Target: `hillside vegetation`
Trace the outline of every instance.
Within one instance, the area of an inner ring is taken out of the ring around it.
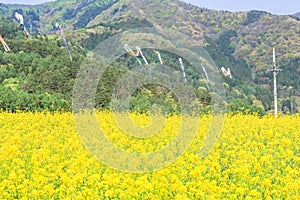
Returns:
[[[299,50],[300,38],[300,22],[297,18],[289,16],[279,16],[261,11],[237,12],[218,11],[201,8],[179,1],[163,0],[128,1],[96,0],[82,1],[76,0],[59,1],[33,6],[7,5],[1,4],[0,9],[1,18],[0,27],[1,33],[13,50],[11,54],[0,52],[1,75],[1,90],[7,95],[2,97],[2,109],[14,109],[19,108],[30,109],[27,105],[32,104],[31,109],[36,109],[43,104],[42,108],[58,108],[71,109],[72,86],[78,69],[86,54],[95,47],[98,43],[115,34],[133,28],[155,26],[159,26],[186,34],[194,40],[196,45],[204,46],[219,68],[223,66],[232,70],[233,79],[224,79],[230,107],[234,108],[241,105],[254,105],[266,111],[273,110],[272,74],[265,70],[272,67],[272,48],[276,47],[279,67],[283,69],[278,76],[280,109],[285,112],[290,111],[292,106],[299,109],[300,103],[299,81],[300,73],[300,54]],[[14,15],[16,11],[24,15],[26,27],[36,36],[34,40],[24,40],[18,26],[14,21]],[[69,62],[61,40],[55,28],[55,23],[60,23],[64,29],[71,51],[74,56],[74,63]],[[127,66],[121,61],[113,65],[106,81],[110,79],[116,80],[124,73],[119,66]],[[111,84],[106,90],[107,93],[99,95],[98,107],[109,108],[109,98],[113,88]],[[200,84],[195,84],[202,79],[187,65],[188,79],[192,81],[196,91],[203,91]],[[199,92],[199,97],[206,100],[201,103],[210,103],[206,97],[207,93]],[[147,97],[148,102],[146,108],[157,100],[158,96],[152,100]],[[146,89],[155,94],[157,88],[153,86]],[[171,55],[166,55],[165,60],[174,60]],[[162,98],[163,99],[169,95],[167,90]],[[235,99],[242,99],[241,103]],[[174,66],[179,64],[173,62]]]
[[[300,12],[296,13],[292,16],[294,16],[300,19]]]

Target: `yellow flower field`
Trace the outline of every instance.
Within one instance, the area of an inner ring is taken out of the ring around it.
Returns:
[[[277,119],[271,116],[260,117],[249,115],[227,116],[222,135],[208,156],[202,159],[199,156],[199,151],[210,121],[208,116],[202,116],[198,133],[188,150],[174,163],[163,169],[152,172],[136,174],[123,172],[113,169],[102,164],[90,153],[86,150],[77,132],[72,113],[15,113],[15,114],[3,112],[0,117],[0,199],[178,199],[182,200],[187,199],[300,199],[300,115],[282,116]],[[160,133],[145,143],[139,140],[127,136],[119,130],[110,112],[99,112],[98,116],[107,132],[107,137],[117,145],[122,148],[133,151],[152,151],[163,146],[173,137],[172,128],[176,128],[179,116],[171,116],[165,121],[166,125]],[[141,126],[145,126],[150,123],[148,117],[144,115],[132,114],[134,121]]]

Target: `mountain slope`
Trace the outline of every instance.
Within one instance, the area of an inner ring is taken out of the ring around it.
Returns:
[[[142,1],[134,0],[119,1],[115,0],[91,0],[87,1],[75,0],[59,1],[33,6],[23,6],[13,5],[0,7],[0,12],[9,19],[13,19],[14,12],[17,11],[23,13],[28,27],[34,32],[47,33],[55,30],[55,24],[60,23],[67,30],[71,32],[72,30],[107,24],[111,26],[116,23],[120,24],[133,18],[146,21],[155,26],[160,26],[184,33],[193,38],[201,45],[207,45],[206,37],[210,37],[216,39],[225,32],[232,30],[236,31],[237,35],[231,38],[230,47],[235,48],[234,55],[237,57],[246,59],[248,64],[254,67],[263,68],[267,68],[272,60],[272,48],[277,46],[278,58],[278,62],[283,62],[290,58],[300,57],[300,53],[298,44],[300,44],[300,21],[288,16],[277,16],[269,13],[257,11],[245,12],[238,12],[216,11],[197,7],[178,0],[146,0]]]
[[[84,0],[86,1],[78,0],[60,0],[52,2],[32,6],[14,5],[6,5],[2,4],[0,8],[0,13],[5,16],[9,19],[14,20],[14,14],[16,11],[23,14],[25,23],[28,27],[32,26],[32,31],[39,33],[46,34],[54,30],[55,30],[55,24],[58,23],[62,25],[65,29],[70,30],[81,28],[84,28],[89,22],[91,20],[103,11],[118,1],[119,0]]]
[[[263,67],[266,68],[272,60],[272,48],[277,47],[280,62],[292,57],[300,57],[300,53],[298,44],[300,44],[300,22],[288,16],[279,16],[264,12],[259,11],[243,12],[235,12],[237,13],[210,10],[193,6],[177,0],[172,1],[148,0],[146,1],[125,1],[131,3],[118,3],[102,13],[89,23],[88,26],[93,26],[98,24],[109,23],[113,21],[123,22],[129,19],[130,17],[135,18],[144,19],[148,21],[152,24],[160,26],[184,33],[198,41],[201,44],[205,46],[207,42],[204,37],[210,37],[216,39],[223,33],[232,30],[237,31],[237,36],[231,38],[230,46],[235,48],[234,56],[245,58],[249,64],[259,68]]]
[[[293,14],[293,16],[298,17],[300,20],[300,12]]]
[[[117,33],[128,29],[146,26],[159,26],[186,34],[194,40],[196,45],[204,46],[219,67],[223,66],[232,68],[233,80],[224,79],[230,90],[228,96],[233,99],[242,97],[249,98],[253,102],[260,100],[266,110],[271,110],[272,102],[272,74],[264,69],[272,67],[272,48],[276,47],[279,67],[285,70],[278,75],[279,92],[281,97],[282,104],[289,98],[299,97],[300,57],[299,45],[300,21],[290,16],[279,16],[260,11],[238,12],[216,11],[197,7],[178,0],[146,0],[142,1],[136,0],[61,0],[54,2],[33,6],[7,5],[0,4],[0,14],[10,20],[14,20],[14,12],[17,11],[24,14],[26,26],[33,32],[53,35],[55,30],[54,23],[59,23],[63,26],[68,41],[81,45],[91,50],[100,42]],[[3,22],[0,29],[5,31],[4,36],[12,39],[17,37],[18,26],[8,28]],[[255,70],[250,69],[263,69],[263,71]]]

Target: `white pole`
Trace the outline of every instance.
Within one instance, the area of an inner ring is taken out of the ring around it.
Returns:
[[[209,83],[209,78],[206,70],[203,64],[201,62],[201,66],[205,74],[206,79]]]
[[[274,67],[276,65],[276,61],[275,48],[273,48],[273,59]]]
[[[139,52],[143,59],[146,65],[150,65],[149,64],[147,60],[144,56],[140,47],[136,46],[137,51]]]
[[[275,48],[273,48],[273,68],[274,84],[274,113],[277,118],[278,116],[278,110],[277,95],[278,97],[277,90],[277,74],[278,72],[276,68],[276,59]]]
[[[180,61],[181,68],[183,75],[184,81],[187,82],[187,80],[185,70],[182,59],[183,58],[179,58],[179,63]]]
[[[161,65],[163,65],[163,63],[160,53],[158,51],[154,51],[158,56],[159,60]]]
[[[277,76],[278,72],[282,71],[281,69],[277,69],[276,66],[276,57],[275,48],[273,48],[273,69],[268,70],[268,71],[273,72],[274,82],[274,114],[277,118],[278,116],[278,103],[277,99],[278,95],[277,90]]]

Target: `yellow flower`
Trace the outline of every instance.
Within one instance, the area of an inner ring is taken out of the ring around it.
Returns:
[[[203,116],[195,137],[187,151],[175,162],[164,168],[154,172],[149,172],[142,174],[131,174],[113,169],[101,163],[86,149],[77,132],[72,113],[32,113],[21,112],[13,113],[1,112],[0,117],[0,199],[144,199],[260,199],[264,198],[287,199],[300,196],[299,164],[300,160],[298,153],[300,150],[299,145],[300,116],[283,116],[277,119],[271,116],[262,117],[246,115],[227,116],[222,135],[207,157],[202,159],[199,155],[205,135],[210,127],[211,116]],[[97,116],[106,136],[115,145],[130,152],[153,152],[167,146],[174,138],[179,129],[181,120],[180,116],[168,116],[165,120],[165,124],[154,136],[144,139],[130,136],[118,126],[111,111],[98,111]],[[130,117],[135,124],[143,128],[142,133],[146,133],[148,125],[151,132],[155,130],[156,126],[151,126],[153,118],[143,114],[131,113]],[[174,151],[170,150],[156,157],[156,162],[161,162],[174,157]],[[131,163],[120,156],[119,160],[127,164],[138,165],[144,165],[136,160]],[[185,133],[191,135],[190,129],[186,129]],[[157,116],[160,120],[164,116]]]

